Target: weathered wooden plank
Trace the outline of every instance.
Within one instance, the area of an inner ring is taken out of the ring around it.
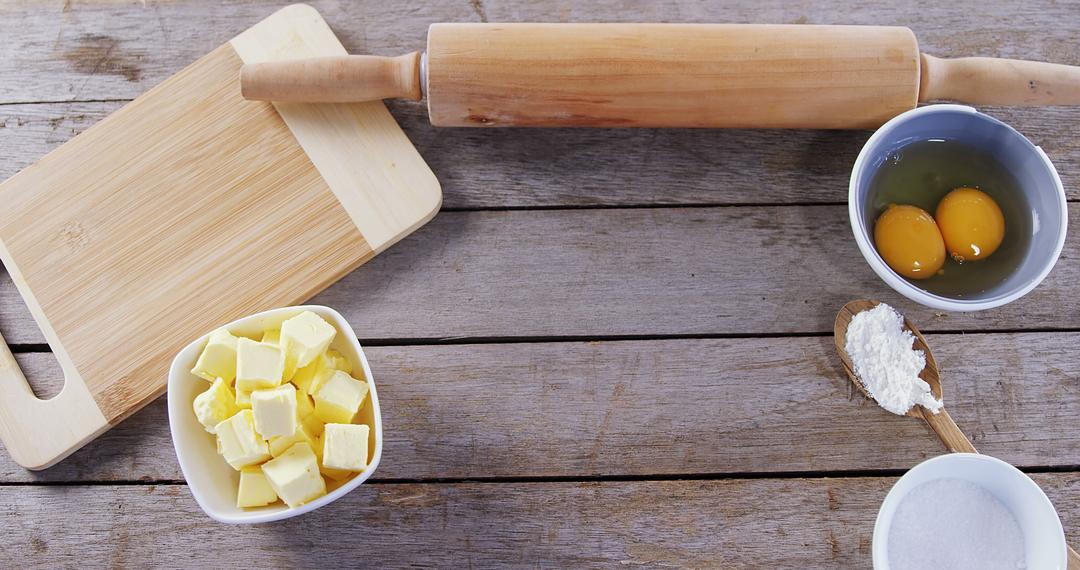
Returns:
[[[429,126],[423,105],[396,102],[390,108],[442,182],[445,208],[683,204],[750,204],[837,203],[846,201],[851,166],[869,133],[848,131],[561,129],[437,129]],[[120,102],[0,105],[0,179],[7,178],[124,104]],[[1070,198],[1080,198],[1080,139],[1073,136],[1072,127],[1080,118],[1080,108],[1022,109],[990,109],[1046,149],[1058,167]]]
[[[1036,328],[1080,328],[1080,313],[1075,304],[1080,267],[1071,261],[1080,256],[1080,232],[1070,232],[1062,259],[1048,279],[1027,297],[999,309],[969,314],[936,313],[899,297],[871,272],[851,237],[846,206],[810,206],[547,211],[447,212],[312,300],[341,310],[364,339],[642,335],[688,335],[831,332],[836,310],[852,298],[875,298],[894,304],[927,330],[1002,330]],[[0,283],[0,329],[11,343],[41,342],[41,337],[7,278]],[[1071,218],[1080,220],[1080,205],[1070,204]]]
[[[916,32],[923,50],[941,56],[978,55],[1037,59],[1076,64],[1080,63],[1071,26],[1064,24],[1076,18],[1075,3],[1041,0],[1020,5],[1001,0],[976,6],[961,2],[934,5],[884,0],[838,3],[823,0],[704,3],[687,0],[610,0],[572,4],[551,0],[525,3],[508,0],[465,1],[413,4],[366,2],[362,5],[320,0],[311,3],[324,15],[351,53],[393,54],[423,48],[428,24],[441,21],[633,21],[908,25]],[[131,98],[289,2],[256,3],[189,0],[170,2],[86,2],[72,0],[50,3],[11,1],[0,4],[5,24],[5,41],[0,48],[0,77],[19,78],[0,85],[0,102],[11,102]]]
[[[398,479],[686,474],[902,469],[943,451],[940,443],[920,421],[890,415],[851,391],[835,357],[830,337],[810,338],[739,339],[387,347],[366,349],[380,390],[386,436],[385,457],[376,477]],[[1074,419],[1080,404],[1080,364],[1074,356],[1080,333],[930,335],[942,371],[949,411],[980,450],[1022,466],[1072,466],[1080,464],[1080,425]],[[0,481],[182,480],[173,453],[163,398],[52,469],[31,475],[0,453]],[[55,365],[48,353],[19,356],[33,379],[56,378]],[[54,380],[46,393],[57,391]]]
[[[890,478],[563,483],[365,485],[333,504],[304,516],[266,526],[224,527],[204,516],[183,486],[85,486],[0,488],[0,497],[6,505],[5,546],[0,552],[5,567],[44,567],[96,565],[174,566],[178,560],[191,567],[330,567],[371,564],[379,567],[532,568],[656,567],[869,568],[873,525],[878,507],[894,480]],[[1080,475],[1069,473],[1035,476],[1059,510],[1070,542],[1080,541]]]

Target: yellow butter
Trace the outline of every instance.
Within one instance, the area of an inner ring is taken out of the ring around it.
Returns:
[[[279,345],[280,335],[280,329],[269,329],[264,331],[261,342],[274,345]]]
[[[309,444],[313,449],[317,448],[318,437],[312,435],[305,426],[301,424],[297,428],[292,435],[275,437],[269,441],[269,450],[272,457],[277,457],[289,449],[292,445],[302,442]]]
[[[327,379],[321,382],[315,395],[315,415],[325,423],[351,423],[367,395],[369,388],[367,383],[355,379],[341,371],[335,371]]]
[[[300,390],[304,392],[310,393],[311,385],[313,381],[326,367],[327,359],[325,355],[321,355],[306,366],[297,370],[291,378],[291,382]]]
[[[368,452],[369,426],[361,424],[351,424],[329,423],[325,427],[324,434],[322,438],[323,446],[321,465],[328,468],[356,472],[363,471],[367,465]]]
[[[307,386],[307,391],[309,395],[314,396],[317,392],[319,388],[325,380],[333,376],[337,370],[329,367],[321,367],[317,373]]]
[[[319,471],[317,458],[310,444],[302,442],[295,444],[279,456],[262,465],[262,470],[277,495],[291,507],[297,507],[326,494],[325,482]]]
[[[292,436],[298,424],[298,417],[296,393],[295,387],[290,384],[284,384],[275,388],[263,390],[256,390],[252,392],[251,397],[252,408],[257,432],[265,439],[281,436]]]
[[[325,423],[321,420],[313,413],[305,417],[300,420],[301,424],[310,435],[316,438],[321,437],[323,432]]]
[[[297,393],[297,417],[302,420],[314,413],[314,403],[310,395],[298,390]]]
[[[237,343],[237,338],[224,329],[218,329],[210,334],[207,343],[191,371],[194,374],[210,382],[220,377],[227,383],[231,384],[236,375]]]
[[[328,349],[325,354],[325,358],[329,363],[329,367],[351,374],[353,370],[352,362],[335,349]]]
[[[236,384],[237,390],[253,391],[259,389],[272,388],[281,384],[284,364],[283,354],[279,347],[245,338],[240,338],[237,342],[236,373]]]
[[[236,396],[236,400],[235,400],[237,408],[242,409],[251,409],[251,390],[242,390],[238,388],[235,392]]]
[[[257,464],[270,458],[267,442],[255,431],[253,411],[244,409],[217,425],[215,429],[219,442],[219,448],[226,461],[235,469],[239,470],[246,466]]]
[[[290,380],[297,370],[307,366],[317,359],[326,351],[336,334],[336,329],[316,314],[310,311],[305,311],[281,323],[280,342],[285,352],[285,377]]]
[[[264,506],[279,500],[277,495],[259,466],[250,466],[241,469],[238,491],[237,506],[241,508],[247,508]]]
[[[193,405],[194,413],[199,421],[209,433],[215,433],[215,429],[218,424],[236,414],[239,410],[236,404],[236,399],[231,389],[223,378],[216,378],[208,390],[199,394],[194,400]]]

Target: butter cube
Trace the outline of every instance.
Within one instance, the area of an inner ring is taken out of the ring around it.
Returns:
[[[259,389],[278,387],[282,380],[284,362],[282,352],[279,347],[245,338],[239,338],[237,344],[236,375],[236,385],[238,390],[253,391]]]
[[[308,365],[297,370],[291,378],[291,382],[296,385],[299,390],[311,394],[311,385],[314,379],[328,367],[326,365],[329,360],[325,354],[317,358]]]
[[[245,508],[265,506],[278,500],[277,495],[259,466],[252,466],[241,469],[237,503],[238,508]]]
[[[286,377],[291,379],[297,369],[305,367],[325,352],[336,334],[336,330],[333,326],[311,311],[305,311],[281,323],[280,341],[286,355],[286,363],[285,367]]]
[[[319,417],[313,413],[301,419],[301,424],[310,435],[316,438],[321,437],[324,430],[325,421],[324,423]]]
[[[353,418],[361,406],[369,390],[368,384],[355,379],[342,371],[334,371],[333,375],[321,383],[315,396],[315,414],[318,418],[326,423],[351,423]]]
[[[222,378],[227,384],[231,384],[236,375],[237,345],[237,338],[224,329],[218,329],[210,334],[206,345],[191,372],[196,375],[210,382],[214,381],[218,378]]]
[[[328,349],[325,354],[325,358],[329,363],[328,367],[351,374],[353,370],[352,362],[335,349]]]
[[[236,393],[236,406],[240,409],[251,409],[251,390],[244,390],[237,388]]]
[[[269,329],[264,331],[261,342],[277,346],[279,344],[280,336],[280,329]]]
[[[353,472],[345,470],[326,467],[323,462],[324,439],[320,437],[317,441],[317,445],[315,451],[319,464],[320,473],[325,477],[327,477],[336,481],[342,481],[355,474]]]
[[[260,463],[270,458],[267,442],[255,431],[253,412],[249,410],[242,410],[233,416],[217,425],[215,429],[219,442],[220,451],[230,465],[238,471],[247,466]]]
[[[262,390],[256,390],[251,393],[251,400],[255,426],[257,432],[267,439],[280,436],[289,436],[293,435],[298,424],[296,389],[292,384],[286,384],[272,389]]]
[[[322,465],[328,468],[356,472],[362,471],[367,467],[368,450],[369,426],[361,424],[350,424],[328,423],[325,427],[323,439]]]
[[[322,367],[310,382],[307,387],[307,392],[313,396],[317,393],[320,386],[328,379],[334,375],[337,370],[329,367]]]
[[[314,403],[310,395],[298,390],[297,393],[297,417],[302,420],[314,413]]]
[[[289,436],[280,436],[272,438],[269,442],[269,450],[272,457],[278,457],[295,444],[302,442],[306,443],[312,447],[312,449],[317,450],[318,437],[312,435],[305,426],[301,424],[297,428],[293,434]]]
[[[349,375],[352,371],[352,363],[337,351],[329,348],[325,353],[308,365],[298,370],[292,378],[292,382],[301,390],[313,395],[317,392],[318,386],[336,370],[343,371]]]
[[[208,390],[199,394],[194,400],[193,407],[196,416],[199,421],[209,433],[215,433],[215,429],[218,424],[236,414],[239,410],[236,404],[234,395],[229,386],[223,378],[217,378]]]
[[[291,507],[297,507],[326,494],[325,482],[319,471],[317,458],[310,444],[302,442],[295,444],[282,454],[262,465],[262,470],[277,495]]]

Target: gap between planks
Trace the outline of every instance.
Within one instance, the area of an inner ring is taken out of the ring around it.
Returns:
[[[382,478],[374,477],[365,481],[364,485],[408,485],[413,484],[436,485],[486,484],[554,484],[648,482],[709,481],[742,481],[770,479],[782,480],[793,479],[824,479],[845,478],[849,479],[901,477],[908,469],[850,469],[830,471],[811,470],[807,471],[764,472],[615,475],[484,477],[412,478]],[[65,487],[187,485],[184,479],[154,479],[150,480],[24,481],[0,482],[0,487]],[[1080,473],[1080,465],[1050,466],[1024,466],[1018,469],[1027,474],[1057,474]]]

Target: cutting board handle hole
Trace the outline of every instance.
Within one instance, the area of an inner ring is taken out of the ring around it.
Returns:
[[[58,395],[64,387],[65,381],[61,367],[53,352],[27,352],[15,354],[16,360],[19,364],[34,395],[40,400],[49,400]]]
[[[18,343],[8,347],[34,396],[40,400],[48,400],[60,394],[65,384],[64,374],[61,366],[50,346],[43,343]],[[16,302],[5,303],[5,311],[0,320],[0,338],[11,338],[16,336],[16,323],[25,321],[37,324],[25,304]],[[17,289],[5,267],[0,261],[0,288],[13,291]]]

